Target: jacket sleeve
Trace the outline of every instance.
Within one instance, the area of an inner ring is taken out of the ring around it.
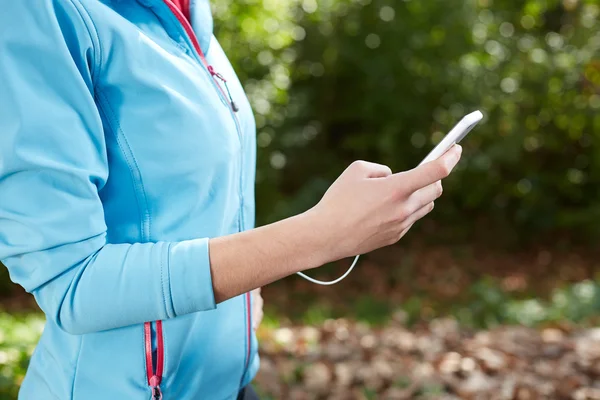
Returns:
[[[210,268],[207,238],[178,242],[107,244],[103,206],[98,194],[108,178],[107,155],[102,124],[94,99],[94,78],[98,71],[98,45],[93,26],[78,0],[40,0],[33,5],[26,1],[6,1],[0,17],[0,186],[0,259],[8,269],[12,280],[33,294],[47,317],[68,333],[79,334],[115,328],[215,308]]]

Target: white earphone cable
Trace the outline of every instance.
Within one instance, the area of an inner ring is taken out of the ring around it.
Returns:
[[[332,281],[321,281],[310,277],[301,272],[297,272],[298,275],[307,280],[313,283],[320,285],[333,285],[341,281],[347,277],[351,272],[354,268],[360,256],[361,255],[357,255],[348,270],[340,277]]]

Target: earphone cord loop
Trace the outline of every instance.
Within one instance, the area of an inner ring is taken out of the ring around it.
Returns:
[[[360,256],[360,255],[355,256],[355,257],[353,262],[347,271],[340,277],[332,281],[321,281],[310,277],[301,272],[297,272],[298,275],[307,280],[313,283],[320,285],[333,285],[340,282],[348,276],[354,268],[357,263]]]

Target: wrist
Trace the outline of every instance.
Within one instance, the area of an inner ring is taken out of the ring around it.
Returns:
[[[317,209],[313,208],[297,216],[299,224],[299,229],[304,233],[303,235],[305,244],[303,246],[308,254],[309,264],[305,269],[310,269],[318,267],[343,257],[336,256],[336,251],[338,248],[338,242],[335,238],[335,228],[328,222],[328,218],[320,213]]]

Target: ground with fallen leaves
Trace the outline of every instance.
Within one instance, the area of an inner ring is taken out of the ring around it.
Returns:
[[[256,382],[265,398],[297,400],[310,399],[408,399],[417,398],[440,399],[513,399],[524,400],[547,399],[600,399],[600,328],[571,330],[563,328],[530,329],[517,326],[505,326],[485,331],[463,331],[453,319],[437,319],[425,326],[406,329],[400,315],[384,327],[373,329],[363,324],[352,323],[342,319],[330,320],[319,326],[311,327],[284,327],[261,332],[261,367]]]

